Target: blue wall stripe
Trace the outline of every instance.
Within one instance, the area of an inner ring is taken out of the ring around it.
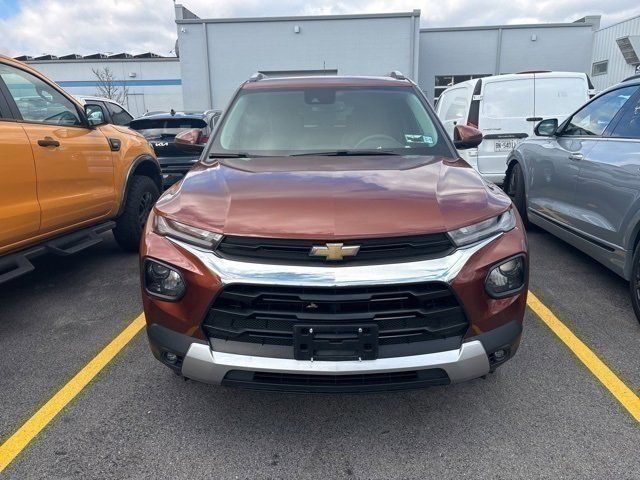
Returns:
[[[126,87],[143,86],[181,86],[181,79],[162,79],[160,80],[116,80],[112,82],[113,86],[121,87],[128,86]],[[100,81],[56,81],[56,83],[62,87],[96,87],[100,85]]]

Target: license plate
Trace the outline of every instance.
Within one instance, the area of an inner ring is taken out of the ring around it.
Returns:
[[[518,141],[511,139],[509,140],[496,140],[494,144],[494,151],[497,152],[509,152],[514,149],[517,145]]]
[[[372,360],[377,358],[378,350],[378,326],[374,324],[362,324],[360,325],[318,325],[314,326],[306,325],[302,326],[298,325],[294,326],[294,358],[298,360],[327,361]]]

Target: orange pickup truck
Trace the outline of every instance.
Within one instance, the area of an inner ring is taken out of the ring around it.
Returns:
[[[90,118],[78,102],[54,83],[30,67],[0,55],[0,284],[34,269],[31,259],[44,254],[69,255],[100,242],[104,231],[112,230],[118,243],[126,250],[137,251],[146,219],[161,190],[161,172],[153,150],[143,136],[128,128],[104,123],[102,116],[93,105]]]

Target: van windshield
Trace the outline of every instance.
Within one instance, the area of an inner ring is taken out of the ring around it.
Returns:
[[[437,121],[412,88],[364,87],[323,87],[319,88],[307,88],[244,90],[237,96],[216,135],[211,148],[212,155],[235,153],[246,155],[283,156],[339,153],[356,154],[360,152],[385,153],[404,155],[451,155],[450,146],[437,126]]]

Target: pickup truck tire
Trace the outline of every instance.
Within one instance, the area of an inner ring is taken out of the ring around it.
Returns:
[[[512,168],[512,169],[507,182],[507,193],[512,200],[519,213],[524,226],[526,229],[530,229],[531,225],[528,218],[525,191],[524,176],[520,164],[516,163]]]
[[[135,252],[139,251],[140,240],[149,214],[160,194],[159,190],[154,181],[150,177],[136,175],[132,177],[129,184],[124,208],[121,215],[116,220],[116,226],[113,231],[114,237],[121,248],[128,251]]]

